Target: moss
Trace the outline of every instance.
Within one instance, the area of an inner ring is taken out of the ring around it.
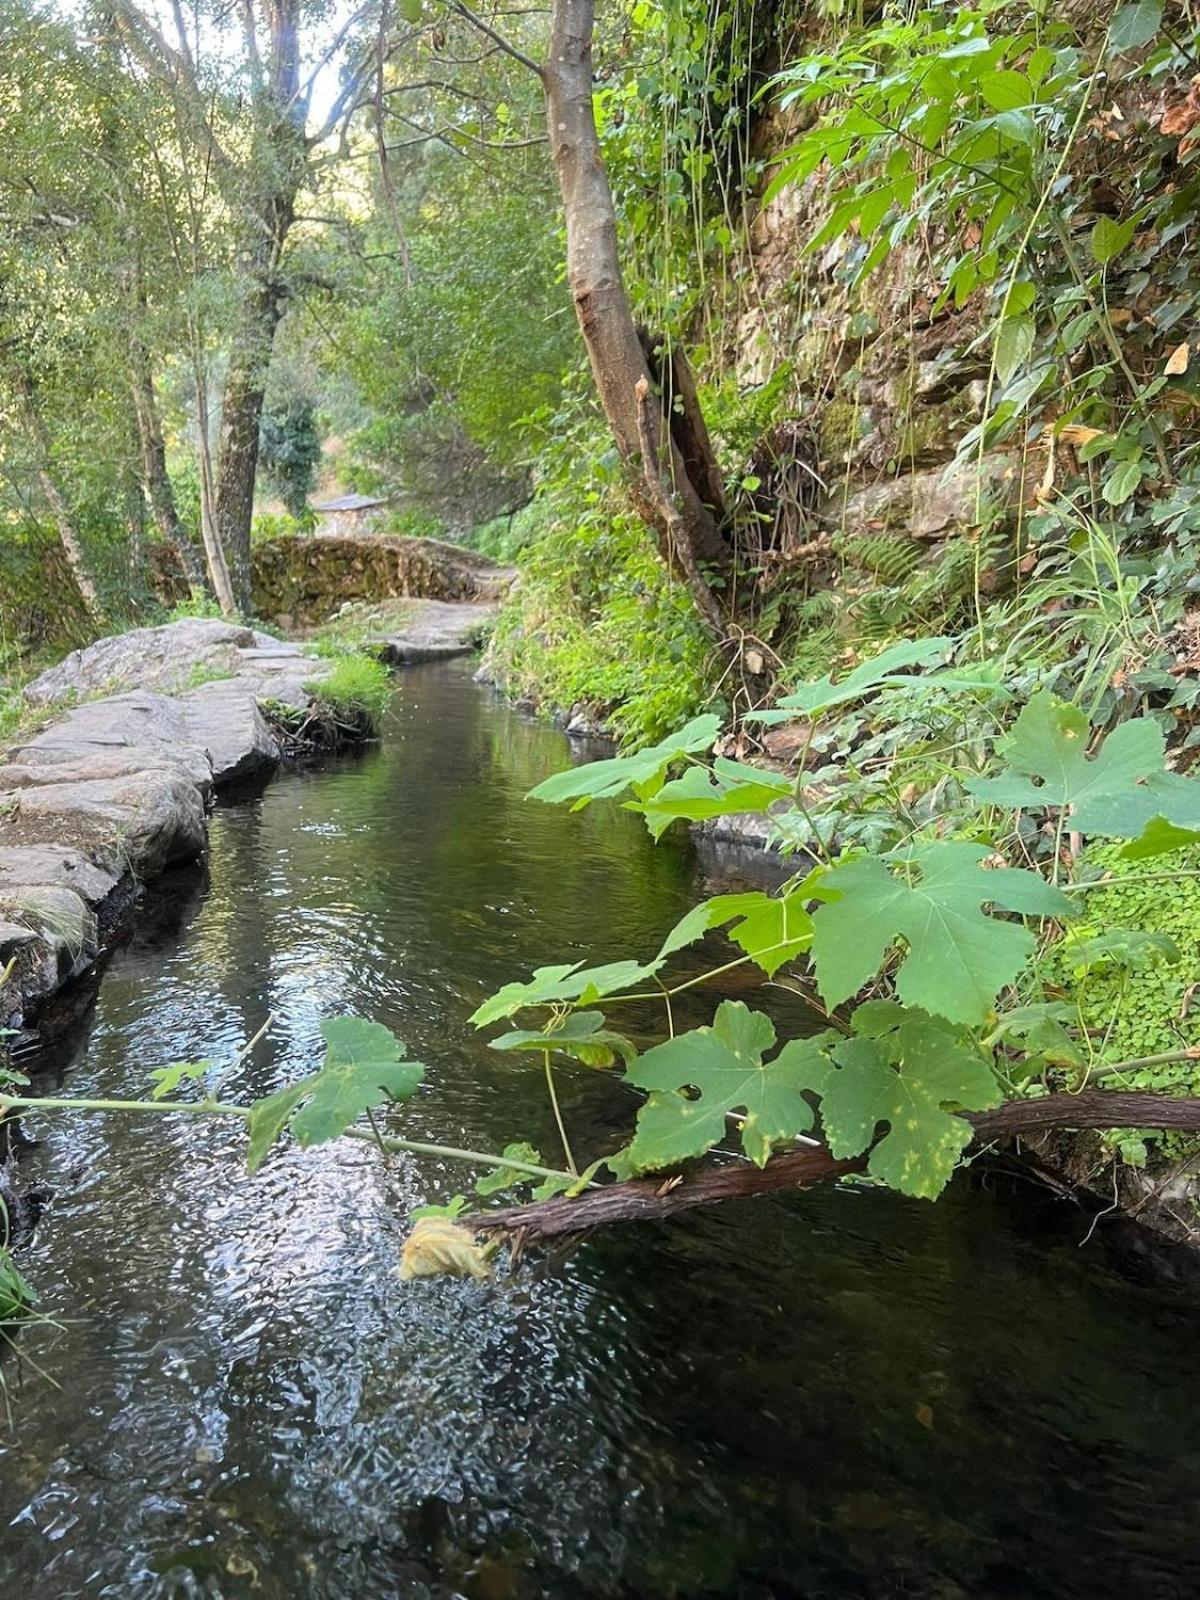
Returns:
[[[831,400],[823,407],[820,420],[820,451],[822,460],[844,460],[857,446],[862,436],[861,419],[861,409],[852,398],[839,397]]]

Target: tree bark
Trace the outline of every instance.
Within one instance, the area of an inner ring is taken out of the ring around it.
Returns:
[[[573,1199],[560,1198],[473,1215],[468,1224],[478,1232],[507,1232],[529,1244],[619,1221],[658,1220],[705,1204],[798,1188],[866,1171],[868,1155],[840,1160],[823,1147],[808,1147],[774,1155],[763,1168],[740,1163],[700,1167],[677,1182],[662,1175],[604,1186]],[[1161,1094],[1094,1090],[1078,1094],[1060,1093],[1037,1099],[1007,1102],[993,1111],[964,1115],[974,1130],[973,1147],[1051,1129],[1138,1127],[1200,1131],[1200,1097],[1169,1098]]]
[[[615,209],[594,119],[592,71],[594,0],[555,0],[546,65],[543,70],[550,142],[563,200],[567,235],[567,277],[601,403],[621,456],[633,472],[632,493],[636,507],[656,535],[664,559],[675,565],[676,541],[655,485],[665,483],[678,504],[678,524],[689,544],[694,561],[725,565],[730,553],[713,509],[706,505],[680,451],[655,416],[647,452],[639,422],[638,385],[653,379],[627,296],[620,267]]]

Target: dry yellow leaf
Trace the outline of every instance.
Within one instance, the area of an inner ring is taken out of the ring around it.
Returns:
[[[1066,424],[1059,431],[1057,435],[1059,442],[1074,446],[1084,445],[1093,439],[1099,437],[1103,430],[1080,424]]]
[[[472,1233],[443,1217],[425,1217],[416,1222],[403,1248],[399,1276],[403,1279],[442,1275],[479,1278],[489,1278],[491,1270],[485,1252],[476,1244]]]
[[[1178,376],[1187,372],[1190,358],[1190,345],[1186,341],[1174,349],[1168,359],[1163,370],[1166,376]]]

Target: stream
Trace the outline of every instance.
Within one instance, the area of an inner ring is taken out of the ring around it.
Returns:
[[[935,1600],[1192,1599],[1200,1590],[1200,1291],[1099,1225],[1030,1180],[962,1178],[936,1206],[859,1186],[767,1198],[597,1235],[484,1283],[396,1278],[409,1208],[464,1187],[464,1171],[346,1141],[304,1153],[288,1144],[249,1178],[240,1127],[175,1116],[134,1120],[82,1115],[28,1119],[42,1146],[22,1160],[23,1179],[51,1183],[56,1196],[21,1264],[57,1326],[20,1336],[42,1373],[4,1359],[10,1418],[0,1417],[0,1594],[31,1600],[197,1596],[271,1600],[582,1599]],[[144,1094],[152,1069],[180,1059],[230,1059],[273,1011],[277,1026],[222,1091],[226,1098],[264,1093],[318,1065],[321,1017],[357,1013],[393,1027],[428,1070],[424,1087],[388,1124],[411,1138],[489,1149],[529,1137],[553,1165],[560,1156],[539,1064],[496,1055],[466,1019],[487,993],[541,963],[644,955],[701,893],[736,881],[682,836],[653,847],[639,818],[601,805],[577,815],[524,800],[528,788],[569,759],[565,736],[502,707],[456,662],[401,674],[382,742],[362,756],[284,773],[265,792],[222,805],[212,820],[210,869],[175,873],[157,887],[67,1049],[40,1063],[37,1093]],[[629,1095],[607,1075],[581,1068],[560,1073],[564,1110],[583,1157],[614,1147],[632,1118]],[[755,995],[783,1026],[807,1025],[787,995]],[[692,996],[676,1022],[705,1021],[713,994]],[[747,995],[746,980],[730,973],[721,993]],[[653,1012],[628,1019],[646,1038]]]

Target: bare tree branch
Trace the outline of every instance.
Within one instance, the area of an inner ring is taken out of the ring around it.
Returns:
[[[541,80],[544,76],[542,67],[468,7],[462,0],[450,0],[450,9],[492,40],[505,53],[532,72]]]

